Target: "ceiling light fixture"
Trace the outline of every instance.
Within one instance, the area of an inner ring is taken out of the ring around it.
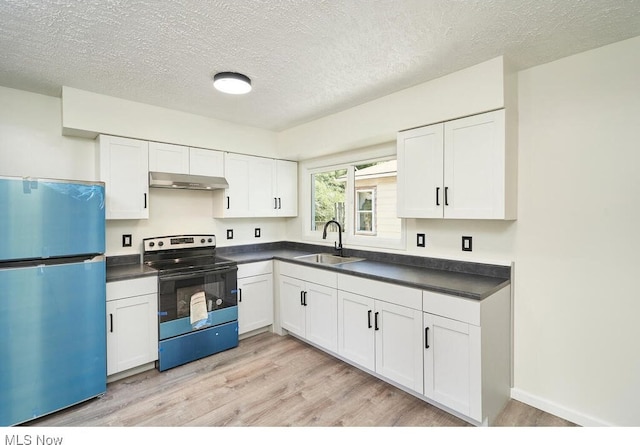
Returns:
[[[215,88],[222,92],[230,94],[245,94],[251,91],[252,87],[250,78],[242,74],[233,72],[221,72],[214,75],[213,82]]]

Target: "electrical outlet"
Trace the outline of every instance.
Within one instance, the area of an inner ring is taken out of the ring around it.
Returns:
[[[229,239],[233,239],[233,229],[227,229],[226,234],[226,238]]]
[[[256,238],[260,238],[261,234],[261,229],[259,228],[255,228],[254,231],[254,235]]]
[[[122,247],[131,247],[132,245],[132,235],[130,234],[123,234],[122,237]]]
[[[470,236],[462,236],[462,251],[472,251],[472,237]]]
[[[425,247],[425,234],[423,233],[418,233],[417,236],[417,247]]]

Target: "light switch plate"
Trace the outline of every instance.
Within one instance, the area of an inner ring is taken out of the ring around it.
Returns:
[[[226,234],[226,238],[229,239],[233,239],[233,229],[227,229]]]
[[[255,228],[254,231],[254,235],[257,239],[258,238],[261,236],[261,229],[259,228]]]
[[[122,247],[131,247],[132,245],[132,235],[130,234],[123,234],[122,237]]]
[[[423,233],[418,233],[417,236],[417,247],[425,247],[425,234]]]
[[[472,237],[470,236],[462,236],[462,251],[472,251]]]

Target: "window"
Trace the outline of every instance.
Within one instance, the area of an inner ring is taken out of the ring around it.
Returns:
[[[311,220],[309,237],[316,237],[321,234],[327,222],[333,220],[339,222],[344,233],[342,242],[357,245],[393,247],[404,247],[403,221],[396,217],[397,164],[395,159],[350,164],[328,169],[318,169],[310,174],[312,193]],[[327,227],[328,232],[337,231],[337,226],[333,224]]]
[[[363,189],[356,189],[355,208],[356,213],[355,224],[355,233],[358,234],[375,235],[376,231],[375,218],[376,214],[375,199],[376,188],[365,188]]]
[[[313,208],[311,231],[322,231],[326,223],[331,220],[335,220],[339,222],[344,231],[346,227],[345,214],[346,182],[347,169],[339,169],[331,171],[313,174],[312,179],[313,189],[312,194]],[[335,224],[328,227],[328,231],[337,231]]]

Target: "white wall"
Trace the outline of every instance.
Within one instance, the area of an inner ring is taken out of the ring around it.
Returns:
[[[95,151],[93,141],[87,139],[61,136],[61,110],[60,99],[37,94],[28,93],[18,90],[0,87],[0,175],[15,176],[27,176],[85,180],[95,180]]]
[[[61,99],[7,88],[0,87],[0,175],[11,176],[26,176],[84,180],[95,180],[95,142],[91,139],[61,135]],[[236,219],[213,219],[212,192],[202,191],[151,189],[150,194],[150,218],[146,220],[128,220],[106,221],[106,255],[140,254],[142,238],[155,236],[197,233],[216,234],[219,246],[262,242],[279,241],[285,238],[286,218],[269,218],[252,220]],[[122,234],[132,234],[133,247],[122,247]],[[234,240],[226,240],[226,229],[234,229]],[[254,228],[261,228],[261,238],[254,238]],[[200,117],[193,117],[198,122]]]
[[[640,322],[640,291],[638,287],[640,241],[637,236],[640,217],[640,60],[640,38],[635,38],[521,72],[519,76],[520,137],[519,152],[519,214],[515,244],[516,277],[515,284],[515,396],[588,424],[640,425]]]
[[[99,134],[104,134],[226,151],[270,157],[277,157],[276,132],[236,124],[202,116],[136,102],[63,86],[62,93],[62,130],[65,135],[79,136],[94,138]]]
[[[383,97],[323,118],[280,132],[277,137],[280,156],[289,159],[303,160],[340,152],[379,144],[395,140],[397,131],[504,107],[514,101],[515,92],[513,81],[515,77],[511,66],[501,56],[440,78]]]

